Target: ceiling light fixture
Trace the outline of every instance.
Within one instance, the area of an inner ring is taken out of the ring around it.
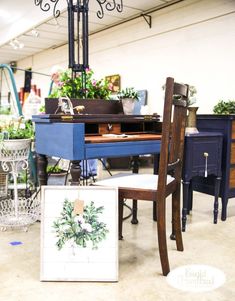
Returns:
[[[20,49],[24,48],[24,43],[21,42],[16,39],[12,40],[11,40],[9,44],[14,50]]]
[[[31,35],[35,37],[39,37],[40,34],[34,27],[31,31]]]

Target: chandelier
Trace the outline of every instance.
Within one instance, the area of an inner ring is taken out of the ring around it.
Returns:
[[[89,0],[67,0],[68,20],[68,39],[69,61],[69,68],[71,68],[75,77],[77,72],[81,72],[84,77],[86,68],[89,68],[88,51],[89,53],[88,42],[88,22]],[[96,14],[99,19],[103,19],[105,10],[108,11],[112,11],[117,10],[120,14],[123,10],[123,0],[94,0],[99,4],[99,8]],[[60,0],[34,0],[35,5],[40,7],[41,11],[47,12],[53,9],[53,14],[54,18],[58,18],[60,15],[60,11],[57,7],[57,5]]]
[[[115,1],[116,0],[109,1],[111,0],[95,0],[99,5],[100,8],[97,12],[97,17],[101,19],[104,17],[104,10],[111,11],[115,10],[115,9],[119,12],[123,12],[123,0]],[[53,14],[54,18],[56,18],[60,16],[60,10],[57,9],[57,5],[60,0],[45,0],[47,1],[41,0],[34,0],[36,6],[40,6],[41,10],[46,12],[52,9],[53,9]],[[73,2],[76,2],[75,6],[79,7],[84,5],[88,6],[89,2],[89,0],[79,0],[75,1],[71,0],[66,0],[69,7],[69,5],[74,5]]]

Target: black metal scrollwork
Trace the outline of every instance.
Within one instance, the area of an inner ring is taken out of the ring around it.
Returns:
[[[112,2],[105,0],[97,0],[98,3],[100,7],[100,10],[98,10],[97,15],[98,18],[101,19],[104,17],[104,10],[103,6],[105,6],[105,9],[108,11],[112,11],[116,9],[117,9],[118,12],[122,12],[123,10],[123,0],[120,0],[120,2],[119,4],[114,0]]]
[[[59,17],[60,13],[60,10],[56,9],[57,3],[58,5],[59,0],[48,0],[48,2],[44,2],[44,0],[34,0],[34,2],[36,6],[40,6],[40,9],[45,12],[49,11],[51,9],[51,5],[54,5],[53,11],[53,15],[55,18]],[[47,3],[50,2],[52,3]]]
[[[123,0],[120,0],[120,3],[116,3],[116,0],[111,1],[109,0],[96,0],[98,3],[100,7],[100,8],[97,12],[97,16],[100,20],[101,19],[104,17],[104,8],[108,11],[112,11],[116,9],[118,12],[122,12],[123,10]],[[52,5],[54,5],[53,12],[54,19],[60,16],[60,10],[56,8],[57,4],[58,4],[59,0],[34,0],[34,2],[36,6],[40,6],[41,10],[46,12],[50,10]],[[68,4],[74,2],[71,0],[67,0],[67,2]],[[87,0],[87,4],[89,1],[90,0]]]

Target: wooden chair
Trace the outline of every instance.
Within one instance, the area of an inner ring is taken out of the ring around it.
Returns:
[[[166,81],[165,92],[165,98],[162,128],[162,133],[160,157],[159,168],[159,175],[147,174],[119,174],[103,180],[97,181],[94,185],[118,187],[119,195],[119,238],[122,239],[123,204],[125,199],[145,200],[154,201],[157,210],[156,211],[159,251],[163,275],[167,275],[170,271],[167,248],[166,235],[166,197],[172,194],[172,225],[175,236],[177,249],[179,251],[183,251],[183,244],[181,232],[180,207],[180,198],[181,176],[184,141],[185,127],[187,107],[188,91],[188,85],[175,83],[173,78],[168,77]]]

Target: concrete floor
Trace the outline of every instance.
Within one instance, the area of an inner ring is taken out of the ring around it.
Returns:
[[[124,240],[119,242],[119,282],[113,283],[52,282],[39,282],[40,262],[40,222],[31,225],[27,233],[19,230],[0,232],[0,301],[38,301],[45,300],[56,301],[61,300],[68,301],[72,300],[87,301],[91,300],[102,301],[111,300],[130,301],[154,301],[177,300],[184,301],[199,300],[224,301],[235,300],[235,246],[234,242],[235,236],[235,199],[229,199],[228,218],[224,223],[219,218],[217,226],[213,224],[212,210],[213,206],[213,197],[204,194],[194,193],[194,208],[192,214],[188,217],[187,230],[183,235],[185,252],[177,252],[173,241],[168,240],[169,257],[171,269],[189,264],[206,264],[222,270],[226,276],[226,281],[224,285],[213,291],[201,293],[184,292],[170,286],[161,274],[161,270],[157,244],[156,225],[152,220],[152,203],[139,201],[139,225],[132,225],[128,219],[124,223]],[[167,221],[169,237],[171,231],[170,214]],[[9,245],[13,241],[22,241],[21,245],[15,246]],[[167,210],[170,213],[170,200]]]

